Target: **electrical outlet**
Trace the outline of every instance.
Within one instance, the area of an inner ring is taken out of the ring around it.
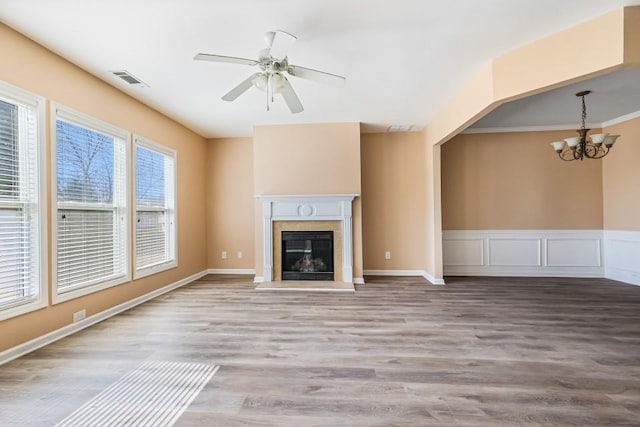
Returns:
[[[386,251],[385,254],[385,258],[386,260],[390,260],[391,258],[391,253],[390,251]]]
[[[222,251],[221,254],[221,258],[223,259],[227,259],[227,253],[226,251]]]
[[[84,309],[80,310],[80,311],[73,313],[73,321],[74,323],[82,320],[86,318],[86,310]]]
[[[243,258],[243,254],[242,251],[238,251],[237,253],[237,257],[238,259],[242,259]]]

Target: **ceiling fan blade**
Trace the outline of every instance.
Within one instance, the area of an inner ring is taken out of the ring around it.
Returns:
[[[345,77],[307,68],[294,65],[290,65],[287,70],[288,73],[293,76],[331,85],[338,86],[344,86],[346,80]]]
[[[270,50],[269,52],[270,56],[279,61],[283,60],[286,57],[289,50],[293,45],[297,39],[296,37],[290,34],[280,30],[275,32]]]
[[[291,112],[294,114],[302,112],[304,109],[293,88],[287,79],[283,75],[283,86],[280,90],[280,92],[288,106]]]
[[[215,62],[230,63],[238,64],[247,65],[253,66],[258,64],[258,61],[250,59],[241,58],[209,54],[200,53],[194,56],[194,60],[198,60]]]
[[[260,75],[262,73],[254,73],[222,97],[223,100],[230,102],[234,100],[253,86],[253,79]]]

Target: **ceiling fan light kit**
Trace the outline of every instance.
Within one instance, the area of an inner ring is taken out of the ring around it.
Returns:
[[[284,99],[288,107],[292,113],[299,113],[304,110],[303,106],[286,76],[288,75],[327,84],[342,86],[346,82],[344,77],[316,70],[289,64],[287,54],[289,50],[296,41],[296,37],[286,32],[278,30],[273,32],[267,32],[264,37],[267,48],[260,50],[257,60],[202,53],[195,55],[194,60],[239,64],[259,67],[261,71],[253,73],[221,98],[226,101],[232,102],[253,86],[267,93],[267,112],[274,101],[275,94],[280,94]]]
[[[592,159],[600,159],[607,155],[617,139],[621,135],[610,135],[607,133],[594,134],[589,136],[587,135],[590,130],[586,128],[586,117],[587,117],[585,97],[592,92],[587,90],[576,93],[576,96],[581,98],[582,102],[582,117],[581,128],[576,131],[580,136],[566,138],[561,141],[556,141],[551,143],[553,148],[561,159],[565,161],[582,160],[585,158]]]

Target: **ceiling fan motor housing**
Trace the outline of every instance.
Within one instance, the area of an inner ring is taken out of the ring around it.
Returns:
[[[288,61],[286,57],[279,61],[275,59],[269,55],[268,49],[267,49],[260,52],[259,65],[262,70],[270,73],[287,71],[288,67]]]

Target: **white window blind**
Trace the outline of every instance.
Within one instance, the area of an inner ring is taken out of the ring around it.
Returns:
[[[126,281],[128,277],[127,198],[127,182],[126,165],[128,136],[122,132],[112,131],[100,122],[58,109],[55,123],[56,147],[56,190],[57,198],[56,221],[56,287],[58,295],[85,289],[81,294]]]
[[[137,277],[166,269],[176,265],[175,246],[175,153],[154,143],[137,138],[135,152],[135,189],[136,211],[135,238],[135,264]]]
[[[8,317],[9,310],[15,311],[32,304],[41,304],[44,298],[41,282],[40,254],[41,236],[39,220],[38,147],[38,101],[15,98],[5,93],[5,86],[1,84],[0,89],[0,319]]]

